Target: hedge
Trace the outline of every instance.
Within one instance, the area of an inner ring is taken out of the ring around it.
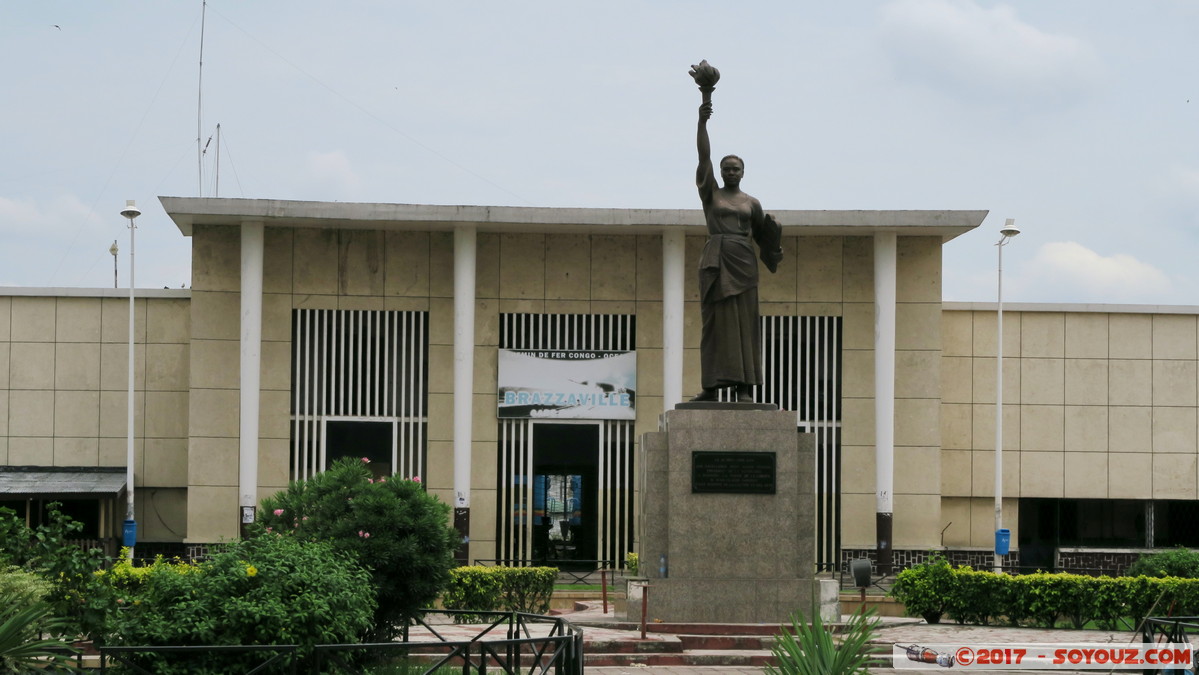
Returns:
[[[1060,573],[1041,573],[1021,575],[997,574],[968,567],[952,568],[942,559],[899,572],[891,594],[904,605],[910,615],[921,615],[934,624],[942,612],[961,624],[999,624],[1052,627],[1064,620],[1077,629],[1093,622],[1106,629],[1116,629],[1122,620],[1131,618],[1135,623],[1149,615],[1199,616],[1199,579],[1138,577],[1097,577]]]
[[[489,611],[509,611],[545,614],[550,610],[550,600],[558,573],[557,567],[505,567],[465,566],[451,570],[450,582],[442,597],[443,607],[447,609]],[[483,621],[483,617],[475,615],[457,615],[456,620],[470,623]]]

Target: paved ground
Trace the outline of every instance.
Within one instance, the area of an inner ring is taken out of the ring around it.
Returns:
[[[949,644],[963,645],[1030,644],[1127,643],[1135,637],[1131,632],[1089,631],[981,626],[960,626],[955,623],[930,625],[918,619],[884,617],[877,643],[888,647],[894,644],[908,645]],[[622,667],[589,667],[586,672],[596,675],[758,675],[765,669],[745,667],[626,666]],[[611,610],[606,616],[597,603],[585,610],[565,615],[569,620],[591,622],[612,620]],[[970,669],[971,673],[992,673],[999,674],[1051,672],[1061,675],[1065,673],[1086,673],[1090,675],[1109,672],[1108,670],[1066,671],[1044,671],[1022,670],[988,671]],[[914,674],[944,672],[939,669],[905,670],[880,669],[871,669],[877,673]],[[602,630],[606,635],[610,630],[596,627],[587,627],[588,634]],[[1115,671],[1129,673],[1141,671]]]

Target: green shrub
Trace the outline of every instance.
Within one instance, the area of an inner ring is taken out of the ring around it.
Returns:
[[[46,522],[31,529],[12,509],[0,508],[0,566],[15,566],[35,572],[51,583],[53,588],[47,599],[52,615],[66,620],[69,631],[90,636],[97,636],[102,630],[113,607],[91,601],[97,594],[94,572],[103,567],[104,559],[99,549],[84,550],[69,540],[79,536],[82,525],[59,511],[57,502],[46,506]]]
[[[626,555],[625,563],[627,574],[631,577],[637,577],[640,569],[639,553],[634,552],[628,552]]]
[[[558,576],[558,569],[551,567],[525,567],[521,568],[498,568],[506,570],[503,574],[503,608],[510,611],[538,614],[548,614],[554,585]]]
[[[1094,578],[1089,582],[1090,586],[1093,617],[1100,627],[1107,630],[1128,629],[1132,627],[1122,625],[1122,620],[1135,614],[1132,604],[1131,586],[1139,579],[1148,581],[1146,577],[1130,578],[1115,578],[1103,576]]]
[[[874,637],[880,621],[872,612],[854,613],[835,639],[831,629],[825,626],[817,613],[810,624],[800,612],[792,616],[790,628],[783,626],[771,649],[778,666],[767,665],[764,671],[770,675],[848,675],[867,672],[873,660],[872,656],[882,651],[882,647],[870,644]]]
[[[433,604],[448,582],[460,536],[449,524],[450,507],[426,493],[419,481],[395,478],[375,480],[363,461],[347,459],[336,461],[330,469],[302,482],[292,482],[288,489],[264,500],[258,522],[268,532],[314,541],[326,541],[339,550],[356,556],[370,571],[377,602],[373,641],[390,641],[398,635],[404,619]]]
[[[557,579],[558,569],[550,567],[503,567],[465,566],[451,570],[449,583],[442,597],[442,604],[447,609],[489,611],[511,611],[541,614],[548,614],[554,583]],[[482,622],[486,617],[466,614],[455,616],[456,621],[467,623]]]
[[[965,623],[987,625],[1006,613],[1010,595],[1007,585],[1009,576],[986,571],[976,571],[967,566],[955,570],[955,581],[953,592],[947,597],[946,612],[960,624]]]
[[[943,596],[932,590],[927,570],[906,570],[898,575],[892,592],[912,614],[937,607],[936,599],[942,600],[945,611],[958,622],[986,625],[1001,621],[1014,625],[1053,627],[1063,619],[1080,629],[1092,622],[1107,630],[1130,629],[1141,619],[1150,615],[1191,616],[1199,615],[1199,579],[1140,577],[1091,577],[1082,575],[1041,573],[1011,576],[963,567],[956,569],[945,567],[953,579],[937,588],[949,590]]]
[[[45,600],[54,587],[49,581],[34,572],[15,566],[0,571],[0,595],[5,606],[29,606]]]
[[[1144,576],[1162,578],[1166,577],[1199,578],[1199,553],[1180,547],[1173,550],[1150,554],[1143,554],[1126,570],[1125,575],[1129,577]]]
[[[443,608],[455,610],[499,611],[502,606],[502,577],[494,571],[502,568],[479,566],[463,566],[451,570],[449,582],[442,596]],[[486,619],[481,615],[461,614],[454,617],[455,621],[461,623],[480,623]]]
[[[307,542],[291,537],[267,535],[231,544],[200,564],[156,562],[146,572],[105,574],[123,609],[117,613],[113,623],[113,643],[128,645],[216,645],[299,644],[299,667],[306,667],[316,644],[358,642],[371,629],[374,602],[369,573],[352,558],[323,542]],[[167,661],[152,655],[143,656],[142,664],[157,673],[217,673],[244,672],[248,664],[261,662],[263,657],[216,653]]]
[[[1089,622],[1097,617],[1098,608],[1095,599],[1100,582],[1097,578],[1080,575],[1038,572],[1038,573],[1006,577],[1007,601],[1001,612],[1012,625],[1033,625],[1053,627],[1062,619],[1068,619],[1074,627],[1081,629]]]
[[[0,595],[0,670],[7,673],[77,672],[70,662],[75,651],[68,641],[59,637],[42,637],[47,633],[59,635],[68,627],[64,620],[49,617],[53,609],[47,603],[19,604],[16,596]],[[55,667],[52,672],[46,666],[51,664]]]
[[[934,552],[927,561],[900,572],[897,576],[891,591],[892,595],[904,605],[906,613],[912,616],[922,616],[930,624],[938,623],[947,606],[947,600],[953,595],[955,588],[955,578],[953,569],[945,558]]]
[[[1062,576],[1070,581],[1060,590],[1061,615],[1070,621],[1071,625],[1076,629],[1083,629],[1092,621],[1098,619],[1100,614],[1100,607],[1097,601],[1099,590],[1104,582],[1099,578],[1083,575],[1063,575]]]

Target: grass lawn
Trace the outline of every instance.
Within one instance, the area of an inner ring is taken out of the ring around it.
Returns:
[[[557,584],[553,587],[555,592],[566,591],[602,591],[602,585],[598,584]],[[609,584],[608,587],[610,591],[614,588],[614,584]]]

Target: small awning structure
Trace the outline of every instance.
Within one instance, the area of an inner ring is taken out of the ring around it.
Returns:
[[[36,498],[95,498],[116,497],[124,492],[126,484],[126,471],[124,467],[51,467],[29,466],[2,466],[0,470],[0,500]]]

